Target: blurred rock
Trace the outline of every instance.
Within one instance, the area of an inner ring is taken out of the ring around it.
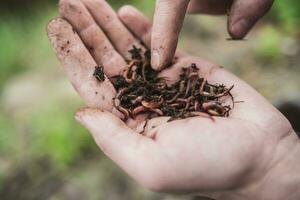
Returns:
[[[298,136],[300,137],[300,102],[297,103],[293,102],[285,102],[278,106],[278,109],[285,115],[292,125],[295,131],[298,132]]]

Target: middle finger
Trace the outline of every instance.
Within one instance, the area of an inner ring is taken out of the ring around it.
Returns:
[[[138,48],[144,48],[140,43],[130,32],[124,25],[120,20],[115,12],[108,3],[104,0],[82,0],[82,1],[90,12],[96,22],[107,35],[114,46],[123,57],[127,60],[131,60],[131,56],[129,52],[128,52],[134,45]]]

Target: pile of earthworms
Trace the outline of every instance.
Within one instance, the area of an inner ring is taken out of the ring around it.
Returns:
[[[117,95],[113,100],[115,108],[123,114],[123,120],[126,121],[130,118],[134,118],[140,114],[146,114],[149,119],[160,116],[167,116],[171,117],[169,121],[191,117],[198,116],[211,118],[213,121],[213,116],[224,117],[228,117],[233,106],[228,105],[224,105],[224,98],[229,97],[232,101],[232,105],[234,105],[234,100],[231,92],[233,86],[228,88],[222,84],[209,84],[205,78],[199,77],[198,68],[194,63],[187,67],[183,67],[177,82],[171,85],[168,85],[165,78],[159,77],[159,73],[153,70],[150,63],[150,51],[143,52],[134,46],[130,51],[132,59],[128,64],[122,75],[115,76],[110,79],[112,83],[117,91]],[[96,67],[94,75],[99,81],[103,81],[104,77],[102,67]]]

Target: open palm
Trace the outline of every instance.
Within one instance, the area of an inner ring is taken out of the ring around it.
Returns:
[[[225,192],[245,188],[254,180],[259,179],[277,160],[272,159],[271,155],[285,137],[291,135],[292,129],[289,123],[278,111],[250,86],[223,68],[203,60],[180,53],[176,54],[173,66],[161,72],[160,75],[168,78],[169,83],[175,82],[182,68],[195,62],[199,68],[199,75],[214,83],[222,83],[228,86],[234,85],[232,92],[235,99],[245,102],[236,105],[230,114],[229,118],[214,117],[215,121],[206,118],[196,117],[168,122],[166,117],[155,118],[147,123],[144,134],[138,134],[145,123],[145,118],[142,116],[135,120],[129,120],[126,125],[117,117],[121,114],[114,108],[112,100],[117,93],[107,77],[104,82],[99,82],[93,77],[94,67],[98,65],[103,65],[106,76],[110,77],[120,74],[126,66],[126,60],[131,59],[128,51],[133,45],[143,48],[140,39],[149,49],[151,33],[151,24],[144,16],[133,7],[128,6],[122,7],[117,15],[104,0],[61,0],[60,7],[61,18],[53,19],[48,26],[48,35],[59,59],[63,64],[74,87],[89,107],[78,112],[77,119],[91,131],[97,143],[104,152],[122,168],[140,183],[153,190],[201,193],[211,196],[221,195]]]

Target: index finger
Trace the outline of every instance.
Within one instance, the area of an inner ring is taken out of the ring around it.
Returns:
[[[160,70],[167,66],[171,62],[176,50],[179,34],[182,27],[183,22],[184,18],[189,2],[189,0],[157,0],[156,8],[154,18],[151,42],[151,50],[152,54],[151,59],[151,64],[155,70]]]

